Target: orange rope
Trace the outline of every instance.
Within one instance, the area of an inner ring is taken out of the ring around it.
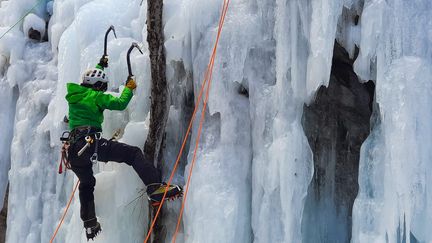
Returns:
[[[196,114],[198,110],[198,106],[196,105],[194,110],[186,132],[186,134],[184,138],[177,158],[170,176],[160,204],[159,203],[158,209],[155,215],[151,225],[144,242],[147,243],[150,238],[153,229],[156,221],[160,213],[160,211],[162,207],[165,200],[168,189],[171,184],[175,174],[175,172],[177,168],[182,154],[186,144],[188,136],[189,136]],[[206,79],[203,84],[199,94],[198,99],[199,100],[201,99],[204,88],[206,81]],[[206,75],[207,77],[207,72]]]
[[[216,52],[223,24],[224,19],[226,14],[227,7],[230,0],[224,0],[223,8],[220,20],[219,21],[219,26],[216,40],[210,60],[206,71],[204,80],[199,93],[197,101],[190,121],[181,147],[172,171],[168,181],[167,186],[151,225],[146,237],[143,243],[147,243],[149,240],[155,224],[160,213],[162,207],[165,201],[166,196],[168,189],[172,182],[182,154],[192,127],[194,121],[199,107],[203,92],[208,80],[210,80],[216,54]],[[208,98],[208,93],[209,89],[207,89],[206,96],[206,102],[205,100],[204,105],[203,114]],[[186,197],[187,193],[188,187],[187,185],[185,197]],[[202,130],[202,125],[200,122],[200,130]],[[189,186],[190,177],[189,175],[188,182]],[[199,137],[201,132],[199,130]],[[177,231],[178,227],[177,226],[176,231]],[[175,236],[177,232],[175,232]],[[182,207],[183,210],[183,204]]]
[[[69,201],[65,209],[61,219],[50,241],[50,243],[52,243],[54,240],[61,226],[62,225],[66,215],[70,206],[75,193],[77,189],[79,184],[80,184],[80,181],[78,180],[70,196]]]
[[[186,144],[188,138],[199,106],[199,102],[197,102],[197,104],[194,109],[192,116],[187,129],[186,134],[184,138],[178,155],[172,171],[170,176],[164,193],[160,205],[159,203],[158,209],[155,215],[149,230],[145,239],[144,243],[147,243],[150,238],[153,229],[156,221],[160,213],[160,211],[164,203],[168,189],[171,184],[178,166],[180,159]],[[202,95],[207,79],[205,79],[199,93],[198,99],[196,100],[201,100]],[[205,75],[207,77],[207,71]]]
[[[211,86],[212,78],[216,48],[215,50],[212,59],[209,78],[207,86],[206,95],[202,110],[200,122],[197,136],[195,146],[193,157],[190,168],[189,173],[182,204],[175,231],[173,236],[172,243],[176,243],[176,238],[179,230],[184,209],[187,198],[190,183],[193,171],[194,166],[196,162],[196,157],[199,144],[201,137],[202,129],[205,117],[205,112],[209,97],[210,88]],[[216,41],[216,47],[219,41],[221,32],[230,1],[231,0],[224,0],[224,6],[222,11],[221,20],[219,27],[218,35]]]

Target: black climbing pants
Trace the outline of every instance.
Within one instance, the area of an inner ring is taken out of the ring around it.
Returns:
[[[93,175],[92,164],[90,158],[95,151],[96,142],[86,149],[84,153],[78,156],[78,151],[85,146],[86,142],[84,138],[82,138],[69,146],[69,158],[72,170],[76,174],[80,181],[79,190],[79,196],[81,207],[80,215],[82,220],[85,222],[96,218],[93,192],[97,181]],[[98,142],[98,161],[103,162],[113,161],[116,162],[123,162],[133,167],[133,168],[146,186],[151,183],[157,183],[161,182],[161,177],[160,173],[153,165],[150,161],[145,158],[141,150],[137,147],[114,141],[110,141],[102,138]]]

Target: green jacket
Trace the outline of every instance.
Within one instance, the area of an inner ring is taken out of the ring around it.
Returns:
[[[116,97],[109,94],[106,94],[100,91],[96,91],[90,88],[84,87],[74,83],[67,83],[67,92],[66,99],[69,105],[69,126],[71,130],[79,126],[92,126],[101,129],[103,120],[104,120],[103,113],[104,109],[113,110],[124,110],[127,106],[133,96],[133,92],[129,88],[125,87],[120,97]]]

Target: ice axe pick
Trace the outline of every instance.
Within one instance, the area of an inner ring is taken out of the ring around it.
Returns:
[[[107,46],[108,36],[111,31],[113,32],[115,38],[117,38],[117,37],[114,26],[112,25],[111,25],[106,32],[104,42],[104,56],[108,56],[107,51]]]
[[[130,55],[133,49],[135,48],[139,50],[141,54],[144,54],[136,42],[133,42],[127,53],[127,57],[128,73],[128,81],[131,78],[133,78],[132,70],[131,66]]]
[[[114,26],[112,24],[108,29],[105,34],[104,45],[104,52],[99,64],[100,65],[103,67],[108,67],[108,57],[107,48],[108,36],[111,31],[113,32],[115,38],[117,38],[117,37]]]

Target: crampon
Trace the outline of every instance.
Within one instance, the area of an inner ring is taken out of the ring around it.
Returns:
[[[183,196],[183,190],[180,186],[176,185],[170,185],[168,189],[167,189],[167,185],[164,183],[158,183],[154,184],[148,185],[147,190],[148,198],[151,205],[155,207],[160,205],[161,202],[164,194],[166,189],[167,190],[165,198],[164,201],[171,200],[169,201],[174,200]]]
[[[182,192],[179,194],[171,197],[167,197],[166,196],[165,201],[173,201],[177,199],[182,198],[183,194],[183,192]],[[155,201],[149,198],[149,201],[153,207],[157,207],[162,203],[159,201]]]
[[[85,228],[87,240],[88,242],[91,238],[91,240],[95,240],[94,239],[101,231],[101,227],[98,221],[97,223],[96,221],[96,225],[91,227],[87,227]]]

